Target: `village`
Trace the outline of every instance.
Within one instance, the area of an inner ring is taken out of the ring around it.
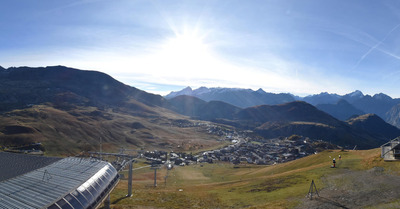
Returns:
[[[301,158],[318,152],[327,149],[337,149],[338,147],[329,143],[319,140],[313,140],[309,138],[295,135],[288,137],[283,137],[272,139],[265,139],[258,137],[251,132],[247,131],[238,132],[234,130],[218,127],[220,126],[208,125],[207,130],[211,133],[221,136],[221,140],[230,141],[231,144],[222,148],[203,152],[195,154],[184,152],[178,152],[170,151],[169,153],[165,151],[147,151],[140,154],[140,157],[145,158],[149,164],[155,165],[166,164],[172,164],[180,166],[202,163],[229,162],[235,164],[246,164],[271,165],[285,162]]]

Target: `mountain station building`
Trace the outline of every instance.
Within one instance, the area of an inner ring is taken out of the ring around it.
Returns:
[[[92,158],[79,158],[73,157],[63,158],[59,158],[0,152],[0,209],[17,208],[41,208],[56,209],[65,208],[72,209],[97,208],[105,199],[109,197],[109,194],[117,184],[119,180],[119,176],[117,171],[110,163]]]
[[[381,157],[384,158],[385,161],[395,161],[400,160],[400,137],[398,137],[386,143],[381,146]]]

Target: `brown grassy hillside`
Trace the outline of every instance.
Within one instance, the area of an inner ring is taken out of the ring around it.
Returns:
[[[93,150],[99,150],[100,138],[103,142],[103,149],[107,151],[117,151],[120,147],[169,150],[193,150],[215,146],[221,143],[216,141],[218,136],[210,134],[206,131],[207,125],[195,126],[196,121],[192,121],[161,108],[151,108],[151,111],[139,111],[131,112],[121,109],[101,109],[94,107],[76,107],[70,110],[62,110],[46,105],[36,105],[29,108],[10,111],[0,115],[0,143],[4,146],[15,146],[27,144],[35,142],[42,142],[49,155],[57,155],[61,154],[70,155],[76,154],[82,151]],[[182,127],[182,121],[188,124],[193,127]]]
[[[138,148],[149,150],[154,149],[185,151],[203,149],[225,143],[216,141],[220,137],[209,133],[207,129],[209,122],[199,122],[160,107],[165,106],[166,100],[159,95],[155,95],[124,84],[101,72],[81,70],[60,66],[34,68],[24,67],[0,69],[0,148],[21,146],[40,141],[49,155],[73,155],[85,150],[99,150],[101,140],[103,150],[116,152],[121,147],[137,149]]]

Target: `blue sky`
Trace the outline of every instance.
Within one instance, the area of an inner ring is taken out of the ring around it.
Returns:
[[[264,0],[260,1],[210,0],[187,1],[151,0],[65,0],[61,1],[47,0],[3,0],[1,5],[0,22],[0,65],[4,67],[17,66],[41,66],[62,65],[81,69],[102,71],[125,83],[147,91],[164,95],[171,91],[179,90],[187,86],[227,87],[250,88],[254,90],[261,88],[269,92],[288,92],[303,96],[323,92],[344,94],[357,90],[370,94],[382,92],[396,98],[400,97],[398,84],[400,80],[400,2],[388,0],[338,0],[332,1],[310,0]]]

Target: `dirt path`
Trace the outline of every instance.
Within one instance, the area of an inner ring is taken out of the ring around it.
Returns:
[[[325,183],[325,188],[321,189],[319,192],[320,197],[313,198],[313,200],[309,200],[308,198],[303,198],[301,203],[297,208],[352,208],[364,208],[370,206],[378,206],[382,204],[394,202],[400,198],[400,194],[398,191],[398,185],[400,185],[400,176],[396,176],[385,174],[384,175],[383,168],[378,167],[365,171],[352,171],[344,168],[339,174],[337,174],[325,177],[321,180]],[[394,203],[396,208],[400,208],[400,203]]]

